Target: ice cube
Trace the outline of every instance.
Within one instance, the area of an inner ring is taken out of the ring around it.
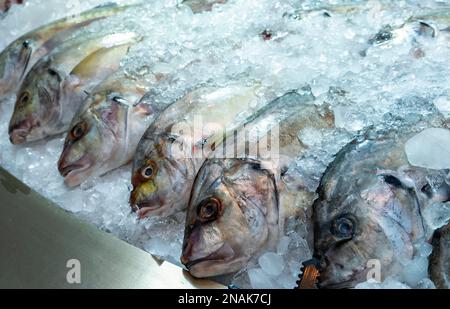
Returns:
[[[288,248],[290,243],[290,239],[288,236],[284,236],[280,238],[277,245],[277,252],[279,255],[283,255],[287,253],[288,252]]]
[[[450,97],[446,96],[440,96],[436,98],[435,98],[433,102],[435,106],[445,117],[449,117],[450,115]]]
[[[433,230],[440,228],[449,222],[450,218],[450,202],[442,203],[436,202],[427,206],[423,211],[423,216],[425,220],[429,227]]]
[[[416,135],[406,142],[405,146],[405,150],[408,160],[411,165],[431,169],[445,169],[450,168],[450,131],[442,128],[429,128]]]
[[[267,274],[271,276],[277,276],[281,274],[285,267],[285,263],[282,257],[279,255],[273,252],[268,252],[264,254],[258,259],[258,262],[263,271]]]
[[[418,286],[418,285],[423,279],[428,278],[428,257],[417,257],[405,265],[403,273],[401,277],[403,282],[405,282],[409,286],[414,288]]]
[[[251,287],[254,289],[272,289],[274,288],[273,279],[265,273],[262,269],[258,268],[255,268],[248,270],[248,274],[250,281]]]
[[[428,278],[424,278],[417,284],[416,288],[421,289],[436,289],[436,287],[434,283]]]
[[[359,284],[355,286],[355,289],[410,289],[411,287],[393,278],[390,277],[380,283],[376,281],[373,279],[371,279],[365,282]]]

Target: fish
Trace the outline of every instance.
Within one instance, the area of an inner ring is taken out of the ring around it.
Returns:
[[[81,29],[95,21],[103,19],[119,13],[136,5],[126,5],[120,6],[112,3],[97,7],[79,14],[64,18],[43,26],[24,35],[14,41],[0,53],[0,99],[8,97],[15,92],[28,71],[39,59],[47,54],[66,40],[75,31]]]
[[[185,0],[180,4],[190,7],[194,14],[196,14],[211,11],[214,5],[223,4],[227,3],[228,0]]]
[[[139,144],[136,154],[133,161],[132,176],[133,191],[130,196],[130,205],[138,214],[142,218],[150,216],[168,216],[186,208],[191,185],[200,166],[216,144],[220,144],[224,136],[238,126],[265,102],[264,90],[260,85],[243,86],[238,82],[224,87],[205,86],[190,92],[180,100],[169,107],[157,121],[148,128]]]
[[[334,126],[334,118],[328,106],[316,106],[314,97],[310,91],[290,92],[268,104],[263,112],[256,116],[246,126],[249,143],[235,147],[242,150],[235,152],[236,157],[222,157],[212,156],[205,161],[195,180],[189,201],[181,261],[194,277],[202,278],[228,274],[239,271],[254,262],[263,252],[275,250],[279,236],[283,233],[286,219],[293,216],[300,216],[302,212],[302,200],[306,194],[297,192],[295,187],[295,195],[290,190],[291,181],[283,178],[290,166],[306,147],[297,136],[304,127],[330,128]],[[250,148],[270,136],[275,129],[274,142],[263,143],[279,149],[273,153],[269,152],[267,157],[262,150],[250,152]],[[250,136],[259,136],[254,140]]]
[[[351,4],[351,2],[333,5],[318,6],[307,9],[300,9],[290,13],[285,13],[284,16],[293,19],[298,20],[302,20],[308,17],[313,16],[322,16],[328,18],[338,15],[347,15],[358,14],[364,11],[374,10],[374,6],[369,5],[370,1],[359,1]],[[378,2],[376,8],[380,11],[385,10],[391,7],[389,3]]]
[[[58,161],[58,169],[67,187],[75,187],[92,178],[104,175],[106,173],[130,162],[136,150],[137,144],[147,128],[166,107],[163,103],[157,102],[147,98],[146,94],[150,91],[150,86],[145,83],[141,83],[120,69],[103,83],[95,88],[84,103],[73,119],[66,137],[63,150]]]
[[[433,250],[429,262],[429,274],[432,281],[433,281],[437,288],[442,289],[446,289],[450,288],[450,261],[449,257],[450,239],[450,223],[446,223],[448,224],[439,229],[435,232],[432,240]]]
[[[422,14],[414,15],[410,17],[402,24],[398,26],[386,25],[381,28],[380,31],[373,36],[368,41],[368,47],[359,53],[363,56],[366,56],[370,48],[391,45],[398,45],[410,41],[415,45],[418,45],[417,40],[419,38],[435,38],[440,35],[448,36],[450,32],[450,6],[436,10],[429,10]],[[423,51],[418,54],[423,56]]]
[[[430,170],[414,166],[409,163],[405,149],[405,143],[419,130],[420,125],[410,126],[387,132],[368,131],[356,138],[336,155],[335,161],[329,166],[322,179],[318,192],[318,197],[313,206],[314,242],[314,256],[320,266],[319,288],[351,288],[369,279],[370,262],[375,260],[380,262],[381,279],[402,274],[404,265],[415,257],[415,244],[428,241],[428,228],[421,213],[430,202],[443,200],[444,190],[431,190],[430,179],[444,183],[446,172],[441,170]]]
[[[70,122],[78,109],[85,96],[83,92],[93,90],[84,86],[90,81],[94,85],[103,75],[105,79],[108,73],[118,69],[120,61],[130,46],[139,40],[140,36],[133,32],[126,32],[99,36],[85,42],[84,38],[68,42],[65,46],[39,60],[26,76],[19,90],[13,114],[10,121],[9,132],[11,144],[19,144],[35,141],[64,132],[68,129]],[[86,66],[95,65],[89,70]]]

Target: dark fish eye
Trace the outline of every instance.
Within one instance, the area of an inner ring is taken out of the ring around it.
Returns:
[[[347,217],[340,217],[336,219],[335,219],[332,224],[332,231],[333,235],[343,238],[348,238],[353,236],[355,231],[355,224],[353,220]]]
[[[127,100],[124,98],[120,96],[114,96],[112,99],[112,101],[116,102],[120,104],[127,104]]]
[[[176,142],[177,139],[174,137],[173,136],[169,136],[168,140],[170,144],[171,142],[172,144]]]
[[[210,198],[205,200],[199,205],[198,212],[199,217],[203,222],[208,221],[215,220],[220,211],[221,205],[221,204],[219,200],[215,198]]]
[[[86,124],[84,123],[78,123],[71,131],[71,138],[74,140],[78,140],[84,136],[86,132]]]
[[[48,70],[49,75],[53,76],[57,76],[58,74],[56,71],[50,68]]]
[[[383,178],[386,184],[393,186],[398,188],[403,187],[402,182],[396,177],[391,175],[387,175],[383,177]]]
[[[20,104],[27,104],[29,101],[30,97],[28,92],[24,92],[21,96],[19,100]]]
[[[157,168],[156,163],[155,163],[152,161],[147,161],[148,165],[143,168],[141,174],[143,178],[147,180],[150,179],[154,178],[156,176]]]
[[[431,198],[433,194],[433,190],[430,184],[428,183],[427,183],[421,188],[421,192],[425,194],[428,198]]]
[[[29,48],[31,45],[31,41],[29,40],[25,40],[23,43],[23,47],[25,48]]]

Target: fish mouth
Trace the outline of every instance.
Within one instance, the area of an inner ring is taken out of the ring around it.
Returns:
[[[162,205],[152,206],[146,206],[142,207],[142,206],[135,205],[131,207],[133,208],[133,209],[141,220],[142,219],[149,217],[151,214],[155,213],[162,208]]]
[[[33,120],[28,118],[19,122],[11,123],[8,131],[11,143],[15,145],[21,144],[26,142],[27,141],[32,130],[38,126],[36,125],[35,125]]]
[[[61,160],[58,165],[58,169],[62,177],[64,177],[66,183],[70,186],[75,185],[76,179],[73,178],[75,178],[92,167],[92,165],[87,155],[84,155],[82,158],[73,163],[67,164],[64,163],[64,160]]]
[[[196,271],[196,268],[202,268],[200,267],[206,268],[209,266],[215,266],[219,263],[224,263],[228,262],[233,259],[235,255],[235,251],[233,249],[229,244],[225,242],[219,249],[205,257],[201,258],[191,261],[185,255],[185,254],[181,257],[181,261],[189,271],[195,275]]]
[[[19,145],[25,143],[27,140],[28,135],[30,131],[29,129],[18,129],[13,131],[9,134],[10,138],[10,142],[14,145]]]
[[[163,199],[159,195],[148,197],[144,200],[137,201],[138,191],[134,190],[131,194],[130,199],[130,204],[133,211],[137,214],[140,219],[144,219],[153,215],[156,216],[160,214],[162,209],[163,209],[165,204]]]
[[[366,271],[366,269],[365,268],[359,269],[354,269],[350,275],[345,279],[337,281],[332,278],[323,280],[324,279],[320,279],[326,276],[327,271],[326,271],[329,266],[325,269],[326,270],[320,272],[319,280],[318,285],[320,288],[331,289],[342,289],[351,288],[355,286],[357,284],[364,281],[359,281],[357,280],[363,276]]]

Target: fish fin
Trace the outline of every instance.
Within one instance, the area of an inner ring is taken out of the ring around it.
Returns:
[[[112,8],[116,8],[120,6],[117,3],[113,2],[107,2],[105,3],[104,3],[94,7],[94,9],[101,9]]]
[[[72,70],[71,75],[75,75],[81,80],[102,80],[106,78],[118,69],[119,69],[121,59],[126,56],[130,48],[135,42],[131,42],[129,43],[120,45],[109,48],[103,48],[91,54],[87,57],[81,62]]]

